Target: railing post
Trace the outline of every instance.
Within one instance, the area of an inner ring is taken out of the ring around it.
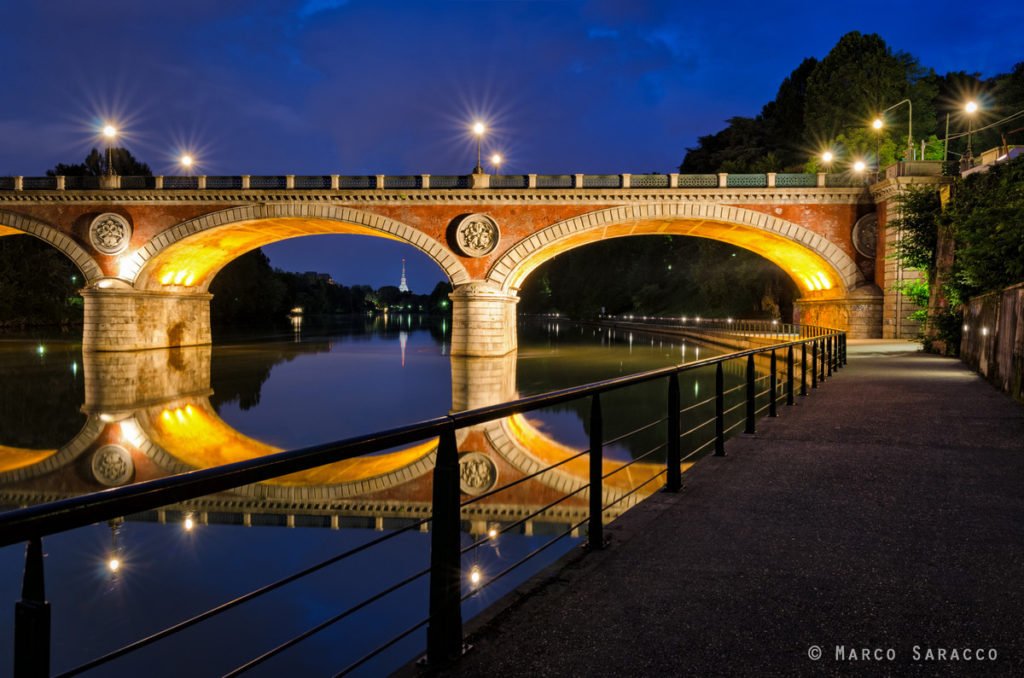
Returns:
[[[825,374],[826,368],[825,363],[827,362],[825,354],[825,339],[820,339],[821,345],[821,358],[819,361],[819,368],[820,372],[819,377],[819,381],[823,383],[827,379]]]
[[[811,385],[812,389],[816,389],[818,386],[818,340],[816,339],[811,341],[812,347],[812,353],[811,374],[812,378]]]
[[[590,477],[589,498],[589,518],[587,547],[590,551],[603,549],[603,453],[603,420],[599,394],[595,393],[592,397],[590,421],[589,473]]]
[[[772,349],[770,359],[770,375],[769,382],[770,390],[769,417],[777,417],[777,406],[776,402],[777,396],[777,358],[775,349]]]
[[[716,408],[715,429],[715,456],[724,456],[724,380],[723,365],[721,361],[716,364],[716,380],[715,403]]]
[[[747,358],[746,373],[746,420],[745,433],[752,434],[756,433],[755,418],[755,411],[756,389],[754,358],[753,354],[749,354]]]
[[[832,361],[833,357],[832,344],[832,336],[827,336],[824,340],[824,348],[823,348],[825,356],[824,367],[827,371],[827,376],[832,377]]]
[[[801,396],[808,396],[807,379],[807,345],[804,341],[801,345]]]
[[[25,568],[23,578],[22,599],[15,604],[14,676],[18,678],[50,676],[50,635],[51,618],[50,605],[45,599],[45,591],[42,547],[40,538],[36,537],[27,542]]]
[[[666,490],[670,492],[677,492],[681,487],[680,452],[680,394],[678,374],[672,374],[669,378],[668,388],[667,423],[667,455]]]
[[[848,364],[847,361],[847,335],[844,333],[842,336],[842,361],[844,366]]]
[[[427,662],[433,666],[440,666],[457,658],[462,652],[460,517],[460,478],[457,446],[454,427],[448,427],[441,433],[433,476],[429,602],[430,619],[427,631]]]
[[[794,354],[793,347],[791,344],[787,350],[787,406],[792,406],[794,403]]]

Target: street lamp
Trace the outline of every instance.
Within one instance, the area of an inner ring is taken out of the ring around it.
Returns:
[[[476,138],[477,142],[477,163],[474,169],[474,174],[482,174],[483,170],[481,160],[481,144],[482,138],[487,129],[482,121],[476,121],[472,127],[472,131]]]
[[[188,174],[191,170],[194,164],[194,159],[191,155],[186,153],[180,157],[179,162],[184,171]]]
[[[494,173],[497,174],[499,170],[500,166],[503,161],[503,157],[499,153],[495,153],[491,155],[490,161],[494,169]]]
[[[827,150],[821,154],[821,160],[826,169],[826,173],[830,171],[834,159],[834,155],[831,151]]]
[[[906,158],[910,160],[914,159],[914,146],[912,130],[912,101],[908,98],[901,101],[883,110],[875,120],[872,125],[876,130],[880,130],[883,125],[882,116],[889,111],[894,109],[904,104],[908,104],[908,149]]]
[[[866,163],[862,160],[856,160],[853,165],[853,171],[859,174],[864,172],[866,168]]]
[[[118,130],[110,124],[106,124],[102,131],[103,136],[107,139],[107,176],[113,176],[112,155],[112,147],[118,133]]]
[[[875,131],[875,156],[876,168],[875,177],[877,181],[879,171],[881,170],[880,152],[880,140],[883,126],[883,122],[881,118],[876,118],[872,123],[872,127]]]
[[[968,132],[966,153],[964,157],[966,166],[971,167],[973,163],[973,158],[972,139],[974,115],[978,109],[978,104],[972,100],[965,104],[964,109],[968,116]]]

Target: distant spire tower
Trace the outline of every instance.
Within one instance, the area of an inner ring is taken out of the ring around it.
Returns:
[[[406,279],[405,264],[405,260],[403,257],[402,262],[402,272],[399,287],[400,292],[409,292],[409,290]]]

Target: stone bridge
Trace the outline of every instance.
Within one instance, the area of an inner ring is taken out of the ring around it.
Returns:
[[[927,163],[905,164],[869,189],[863,181],[841,175],[778,174],[746,175],[523,175],[314,177],[10,177],[0,179],[0,235],[27,233],[51,243],[74,261],[85,277],[85,350],[113,351],[209,344],[209,286],[218,271],[239,255],[282,239],[329,233],[362,234],[406,242],[434,260],[452,282],[453,356],[501,356],[516,349],[515,314],[518,289],[535,268],[558,254],[602,239],[641,235],[672,234],[716,239],[756,252],[780,266],[800,289],[795,321],[847,329],[854,338],[900,335],[900,315],[883,291],[890,289],[901,272],[886,264],[884,242],[885,204],[921,165],[920,174],[937,174]]]

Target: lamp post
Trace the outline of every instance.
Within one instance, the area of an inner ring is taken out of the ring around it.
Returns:
[[[114,126],[108,124],[103,127],[102,133],[107,141],[107,165],[106,172],[107,176],[113,176],[112,153],[112,147],[117,135],[118,131]]]
[[[502,155],[498,153],[493,153],[490,159],[490,162],[494,169],[494,174],[498,173],[500,166],[503,161]]]
[[[978,109],[978,104],[972,100],[965,104],[964,109],[968,117],[968,125],[967,148],[964,158],[966,167],[969,168],[973,165],[973,158],[972,139],[974,115]]]
[[[483,170],[481,160],[481,141],[486,129],[485,125],[481,121],[477,121],[472,125],[472,130],[477,142],[477,162],[474,170],[474,174],[483,174]]]
[[[908,142],[906,159],[910,160],[914,159],[914,149],[912,129],[912,101],[908,98],[901,101],[883,110],[875,120],[873,125],[878,131],[884,123],[882,117],[886,113],[904,104],[908,104]]]

